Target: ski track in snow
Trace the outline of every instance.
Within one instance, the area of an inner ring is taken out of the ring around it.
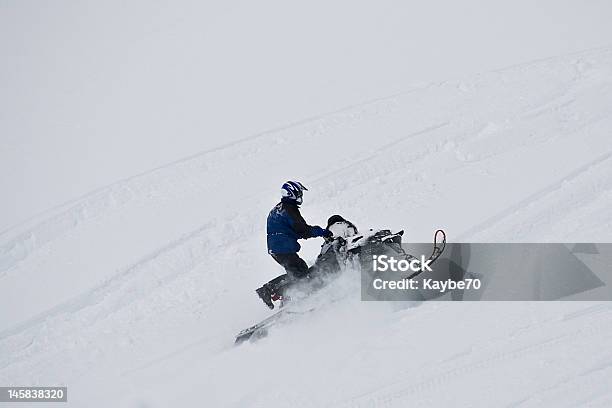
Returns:
[[[312,160],[311,167],[296,174],[311,187],[305,207],[306,217],[320,223],[331,213],[342,213],[359,225],[406,228],[409,241],[427,240],[436,226],[448,228],[450,241],[471,240],[489,241],[610,240],[612,223],[612,144],[609,130],[612,123],[612,48],[605,48],[532,62],[463,79],[433,84],[343,108],[238,140],[113,184],[47,212],[0,234],[0,285],[7,296],[22,279],[43,274],[88,273],[92,278],[74,290],[42,302],[9,321],[9,313],[0,314],[0,383],[26,385],[72,380],[118,365],[127,380],[192,352],[200,357],[203,371],[228,357],[233,334],[267,314],[250,290],[267,277],[258,265],[273,268],[263,248],[263,219],[276,198],[273,186],[294,175],[279,174],[296,159],[291,152],[301,151]],[[564,304],[565,315],[541,311],[552,334],[535,325],[522,330],[517,322],[488,339],[496,346],[480,351],[451,350],[449,359],[435,362],[423,375],[400,371],[405,377],[382,384],[377,380],[367,392],[329,390],[315,402],[334,400],[333,406],[418,406],[452,404],[454,395],[461,395],[475,406],[488,406],[497,400],[489,394],[480,402],[470,396],[469,378],[482,378],[500,366],[518,373],[520,365],[534,366],[520,386],[543,370],[538,361],[571,352],[579,357],[611,341],[611,308],[596,304],[585,309],[579,304]],[[503,396],[507,406],[533,406],[552,401],[566,405],[609,402],[612,355],[605,359],[605,348],[595,355],[604,359],[598,366],[589,358],[572,366],[550,362],[559,372],[540,389],[510,387],[518,394]],[[427,315],[435,320],[452,311],[446,306],[424,306],[393,314],[427,328]],[[313,403],[309,396],[279,392],[252,398],[256,407],[277,399],[305,407]],[[562,399],[575,384],[588,386],[591,400]],[[99,241],[100,232],[121,227],[124,232],[111,241]],[[157,233],[142,237],[138,228],[160,221]],[[366,349],[358,354],[377,351],[376,339],[365,339]],[[76,241],[88,251],[80,257],[73,252]],[[389,335],[402,334],[400,324],[385,329]],[[538,313],[536,306],[520,306],[521,313]],[[1,306],[18,303],[14,295]],[[493,320],[496,313],[487,312],[483,318]],[[491,310],[509,310],[495,303]],[[511,333],[516,343],[502,339]],[[416,346],[428,351],[426,342]],[[440,393],[442,386],[454,392]]]
[[[409,381],[395,383],[351,400],[343,404],[334,404],[330,406],[349,406],[353,407],[368,406],[400,407],[409,404],[415,404],[419,406],[429,405],[427,399],[423,394],[451,388],[449,382],[465,381],[465,377],[483,378],[473,373],[478,370],[484,370],[492,368],[502,370],[505,360],[513,361],[531,354],[540,354],[547,352],[551,355],[562,355],[563,345],[567,348],[567,343],[578,338],[588,337],[592,339],[591,343],[596,344],[600,342],[611,340],[612,334],[608,329],[612,319],[612,314],[608,313],[605,320],[596,322],[596,325],[579,329],[563,335],[559,335],[522,346],[511,346],[509,351],[498,352],[484,358],[470,354],[465,362],[448,364],[444,361],[440,363],[440,367],[449,366],[423,380],[417,380],[416,384]],[[517,403],[511,403],[507,406],[518,406],[524,404],[527,399],[533,398],[534,394]],[[608,364],[604,364],[601,369],[608,368]],[[449,405],[453,400],[448,400]],[[553,349],[552,353],[549,349]]]
[[[612,191],[612,179],[604,176],[612,171],[612,165],[608,162],[612,156],[612,152],[608,152],[596,159],[566,174],[557,181],[522,200],[518,203],[509,207],[498,214],[484,221],[484,222],[457,236],[457,241],[461,241],[469,237],[479,239],[489,230],[496,227],[502,222],[512,217],[513,228],[517,229],[516,224],[516,219],[521,216],[520,211],[524,208],[545,200],[550,196],[563,190],[572,190],[569,194],[575,194],[576,190],[581,189],[587,190],[584,194],[580,194],[580,205],[592,202],[595,196]],[[589,183],[593,181],[591,177],[582,177],[589,172],[593,172],[595,167],[603,167],[604,174],[598,174],[597,180],[602,180],[606,184],[597,189],[591,189]],[[518,226],[533,225],[543,214],[539,213],[536,215],[530,215],[530,221],[524,221]],[[518,235],[513,231],[509,231],[505,236],[512,237]],[[550,211],[550,207],[546,207],[541,211]],[[572,207],[580,207],[573,203]],[[556,202],[563,202],[557,198]],[[570,211],[566,207],[565,211]],[[572,186],[568,187],[571,182]],[[583,188],[586,184],[587,188]]]

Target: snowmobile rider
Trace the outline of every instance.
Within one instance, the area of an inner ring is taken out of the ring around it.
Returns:
[[[309,226],[300,214],[299,207],[303,201],[303,192],[308,190],[301,182],[288,181],[281,186],[282,199],[270,212],[267,219],[267,244],[268,252],[277,263],[284,267],[286,274],[276,278],[256,290],[257,294],[270,309],[274,308],[273,300],[277,299],[280,295],[279,290],[288,281],[307,278],[310,270],[307,263],[296,253],[301,249],[297,239],[306,239],[316,237],[328,238],[333,235],[330,231],[319,226]]]

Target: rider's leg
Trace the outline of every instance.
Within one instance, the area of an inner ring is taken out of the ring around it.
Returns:
[[[276,278],[270,281],[257,290],[256,291],[258,295],[267,306],[272,309],[274,308],[273,300],[283,295],[283,290],[293,281],[304,278],[308,276],[309,269],[305,261],[300,258],[296,253],[292,253],[288,254],[271,254],[274,259],[282,266],[284,267],[287,273]]]
[[[297,253],[290,253],[286,254],[270,254],[280,265],[284,267],[287,273],[291,278],[300,279],[305,277],[308,275],[309,269],[305,261],[298,256]]]

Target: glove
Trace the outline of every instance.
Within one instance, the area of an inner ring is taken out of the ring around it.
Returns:
[[[313,226],[311,230],[312,236],[327,237],[329,237],[333,235],[329,230],[321,228],[320,226]]]

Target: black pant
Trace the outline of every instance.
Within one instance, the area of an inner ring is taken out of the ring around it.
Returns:
[[[287,254],[271,254],[271,255],[275,261],[285,268],[286,273],[275,278],[266,284],[273,294],[283,296],[284,292],[297,281],[308,276],[309,272],[309,269],[305,261],[300,258],[296,253],[291,253]]]
[[[298,256],[297,253],[289,253],[287,254],[271,254],[271,255],[275,261],[285,268],[288,275],[292,278],[299,279],[303,278],[307,276],[309,272],[309,268],[305,261]]]

